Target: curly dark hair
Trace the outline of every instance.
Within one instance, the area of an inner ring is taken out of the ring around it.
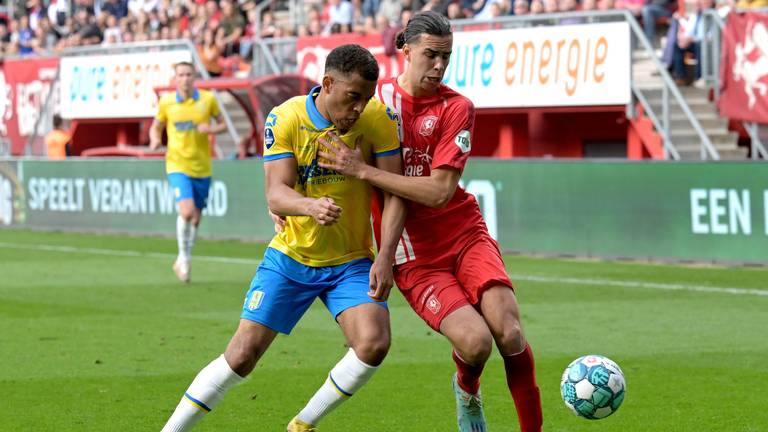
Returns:
[[[348,44],[337,47],[330,52],[326,59],[325,66],[325,72],[334,71],[340,72],[344,74],[357,73],[364,79],[368,81],[377,81],[379,77],[379,66],[373,55],[366,49],[359,45],[352,44]]]

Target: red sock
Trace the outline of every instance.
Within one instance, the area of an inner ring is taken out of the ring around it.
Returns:
[[[521,432],[541,432],[543,420],[539,389],[536,384],[533,355],[530,346],[526,345],[524,351],[516,355],[508,356],[503,356],[507,379],[508,386],[513,397],[517,412],[521,429]]]
[[[478,393],[480,384],[480,377],[484,367],[484,363],[478,366],[469,365],[453,350],[452,356],[457,368],[457,380],[459,387],[468,393],[473,394],[473,395]]]

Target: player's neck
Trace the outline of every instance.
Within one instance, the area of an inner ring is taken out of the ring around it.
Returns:
[[[182,100],[186,100],[193,96],[192,95],[194,91],[194,89],[190,89],[178,88],[177,91],[180,96],[181,96]]]
[[[428,92],[421,88],[418,84],[413,82],[409,80],[406,74],[402,74],[397,77],[397,85],[403,90],[410,96],[416,98],[434,96],[438,92]]]
[[[325,95],[322,89],[318,94],[314,101],[316,109],[323,118],[331,122],[329,113],[327,109],[326,110]]]

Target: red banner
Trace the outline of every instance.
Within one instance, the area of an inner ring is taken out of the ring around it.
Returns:
[[[32,133],[48,94],[58,66],[59,58],[38,58],[34,59],[24,59],[6,60],[0,66],[0,135],[11,140],[11,155],[23,155],[28,136]],[[45,130],[51,128],[47,124]]]
[[[325,64],[325,59],[331,50],[341,45],[348,44],[358,44],[368,49],[373,54],[380,66],[380,76],[384,78],[398,76],[403,69],[404,59],[399,49],[394,56],[386,53],[383,36],[378,34],[362,36],[362,35],[339,34],[325,37],[307,37],[299,38],[297,42],[297,56],[300,74],[318,83],[322,81]]]
[[[721,66],[721,96],[718,103],[721,115],[733,119],[763,123],[768,123],[768,15],[750,12],[744,13],[731,12],[728,16],[723,35]]]

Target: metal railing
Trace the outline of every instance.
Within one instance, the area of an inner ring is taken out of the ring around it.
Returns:
[[[84,46],[68,48],[63,52],[62,57],[113,54],[160,52],[175,49],[188,49],[191,55],[192,61],[202,77],[206,79],[211,77],[203,65],[194,45],[189,39],[151,41],[101,46]],[[41,109],[41,113],[36,122],[32,133],[29,137],[26,150],[27,155],[35,154],[36,143],[39,137],[47,133],[51,118],[55,107],[53,105],[55,90],[59,84],[60,65],[54,79],[51,84],[51,88]],[[227,127],[227,131],[234,143],[238,143],[240,139],[229,114],[218,92],[214,91],[213,93],[219,105]]]
[[[712,90],[716,101],[720,99],[721,55],[722,49],[722,36],[726,22],[717,10],[708,9],[703,11],[703,24],[704,36],[701,45],[701,68],[702,78],[706,84],[707,88]],[[752,122],[743,121],[742,123],[750,138],[751,146],[750,153],[752,159],[768,159],[768,153],[762,140],[760,130],[767,126]],[[753,10],[768,14],[768,8]]]
[[[253,45],[253,56],[251,73],[254,77],[278,74],[295,73],[298,68],[297,61],[296,37],[286,37],[282,38],[256,39]]]

